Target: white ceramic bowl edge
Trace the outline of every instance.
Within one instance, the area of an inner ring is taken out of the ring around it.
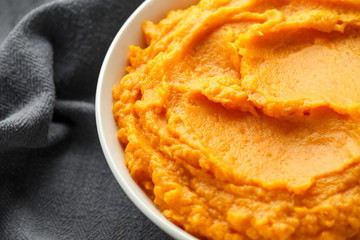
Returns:
[[[125,165],[124,160],[125,154],[117,138],[117,127],[113,118],[112,108],[113,104],[111,94],[113,86],[118,83],[124,74],[128,61],[129,45],[144,46],[143,36],[141,30],[142,21],[146,20],[150,20],[156,23],[167,15],[170,10],[183,9],[197,3],[199,0],[178,0],[174,1],[164,0],[148,0],[141,4],[123,25],[115,37],[107,52],[101,68],[97,86],[95,105],[96,119],[97,129],[101,145],[106,159],[112,172],[124,191],[134,204],[153,222],[159,227],[175,239],[186,240],[197,240],[191,235],[167,220],[153,203],[135,182],[131,177]]]

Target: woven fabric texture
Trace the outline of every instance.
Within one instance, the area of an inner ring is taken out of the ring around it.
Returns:
[[[64,0],[42,1],[31,0],[35,4],[47,3],[37,8],[20,21],[0,44],[0,239],[170,239],[167,235],[147,219],[131,202],[123,192],[110,171],[99,144],[95,123],[94,104],[96,85],[102,61],[113,38],[126,19],[141,4],[143,0]],[[19,16],[18,11],[24,11],[24,7],[17,8],[10,0],[2,0],[0,4],[2,19],[8,19],[12,16]],[[0,29],[6,30],[12,22],[0,21]]]

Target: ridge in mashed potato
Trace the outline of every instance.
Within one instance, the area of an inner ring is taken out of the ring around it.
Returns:
[[[360,239],[360,57],[360,1],[350,0],[247,0],[202,0],[197,4],[185,10],[172,11],[158,24],[146,21],[142,24],[147,48],[131,46],[127,73],[113,91],[113,112],[118,128],[118,138],[125,148],[127,166],[133,179],[138,183],[168,219],[195,236],[212,239]]]

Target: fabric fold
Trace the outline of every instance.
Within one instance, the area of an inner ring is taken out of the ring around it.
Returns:
[[[106,52],[112,40],[124,22],[142,1],[108,0],[56,0],[34,10],[23,19],[0,45],[0,239],[168,239],[169,237],[142,215],[121,190],[105,161],[97,136],[94,112],[94,103],[97,80],[101,65]],[[0,3],[0,9],[6,9],[7,4],[16,4],[16,0],[6,0]]]

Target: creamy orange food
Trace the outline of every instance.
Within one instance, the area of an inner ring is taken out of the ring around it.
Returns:
[[[202,0],[196,5],[184,10],[171,12],[158,25],[145,20],[143,27],[147,48],[131,46],[127,74],[113,90],[113,113],[119,128],[118,138],[125,147],[126,163],[131,175],[155,203],[167,218],[198,238],[217,239],[360,239],[360,38],[360,0]]]

